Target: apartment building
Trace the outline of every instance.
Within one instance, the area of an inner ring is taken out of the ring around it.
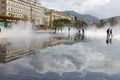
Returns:
[[[16,17],[21,18],[24,20],[30,21],[36,24],[37,25],[43,25],[44,10],[42,6],[39,2],[36,2],[36,0],[0,0],[0,5],[1,3],[0,8],[0,15],[8,16],[12,17]]]
[[[53,20],[61,19],[65,19],[72,20],[73,18],[74,17],[66,14],[65,14],[62,12],[54,10],[45,9],[45,22],[48,26],[48,22],[50,27],[51,26],[52,27],[53,26],[52,23]]]
[[[63,12],[53,10],[49,10],[50,12],[50,14],[51,20],[62,19],[66,19],[71,20],[71,16],[63,13]]]

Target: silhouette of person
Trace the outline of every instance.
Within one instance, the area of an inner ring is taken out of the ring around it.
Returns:
[[[61,31],[62,33],[62,29],[61,27]]]
[[[112,29],[110,29],[110,35],[112,38]]]
[[[81,32],[79,28],[79,33],[78,35],[80,40],[81,33],[80,32]]]
[[[70,32],[70,27],[68,29]]]
[[[108,28],[107,31],[107,39],[110,35],[110,28]]]
[[[81,30],[82,34],[81,32],[81,40],[84,40],[85,35],[84,37],[85,31],[83,27]]]
[[[79,34],[80,36],[80,32],[81,32],[79,29]]]
[[[112,35],[113,37],[112,33],[112,29],[110,29],[110,43],[112,43]]]
[[[55,26],[55,34],[57,29]]]
[[[0,31],[1,33],[1,29],[0,27]]]
[[[82,35],[84,35],[84,28],[82,28]]]
[[[112,41],[112,29],[110,28],[108,28],[106,32],[107,32],[107,36],[106,43],[109,44],[110,43],[111,45]]]
[[[68,38],[70,38],[70,26],[68,29]]]

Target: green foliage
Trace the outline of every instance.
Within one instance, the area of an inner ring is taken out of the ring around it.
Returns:
[[[12,27],[12,23],[8,21],[2,21],[1,23],[0,21],[0,26],[3,26],[5,28],[11,28]]]
[[[108,23],[103,19],[102,19],[98,22],[100,23],[96,26],[99,28],[105,27],[104,26]]]
[[[116,18],[114,17],[107,19],[102,19],[98,22],[100,23],[96,25],[98,26],[96,27],[101,28],[105,26],[105,25],[110,24],[110,26],[114,26],[118,23]]]
[[[86,26],[87,26],[87,23],[85,21],[78,19],[76,22],[76,27],[79,28]]]
[[[71,21],[67,19],[56,19],[58,20],[53,20],[53,22],[52,22],[54,27],[65,27],[63,26],[67,25],[71,24]]]
[[[113,26],[117,24],[117,19],[113,17],[111,18],[110,18],[108,22],[109,22],[111,26]]]

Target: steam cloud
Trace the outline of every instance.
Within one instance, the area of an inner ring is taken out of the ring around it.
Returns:
[[[37,71],[41,73],[45,73],[50,71],[51,72],[55,72],[61,74],[65,72],[76,72],[74,71],[81,72],[87,71],[96,72],[101,72],[109,74],[115,74],[120,73],[120,60],[119,56],[120,56],[119,52],[120,46],[118,43],[120,42],[120,30],[119,25],[114,27],[113,28],[113,41],[112,45],[108,45],[105,43],[106,39],[106,31],[107,27],[101,29],[93,28],[92,28],[85,30],[85,35],[87,36],[87,40],[86,42],[82,42],[72,45],[64,45],[49,47],[45,49],[41,50],[36,54],[31,57],[29,61],[26,62],[26,60],[19,62],[20,63],[22,62],[23,67],[25,65],[30,65],[26,67],[31,67]],[[39,36],[32,35],[33,38],[38,37],[42,39],[45,39],[45,37],[38,35]],[[28,36],[31,32],[31,30],[27,29],[25,29],[25,31],[28,30]],[[23,27],[22,29],[21,28],[19,29],[21,33],[21,29],[22,31],[24,31],[24,25],[21,27]],[[72,30],[71,34],[72,33],[76,33],[76,30]],[[15,70],[16,75],[17,74],[17,70]],[[15,36],[15,33],[14,32],[11,33],[14,33],[13,36]],[[8,72],[10,72],[14,69],[12,69]],[[25,39],[24,37],[22,38],[22,37],[20,38]],[[11,30],[14,31],[14,30],[15,29]],[[17,31],[18,33],[20,32],[18,31]],[[49,35],[45,36],[48,37],[48,36]],[[20,24],[21,26],[21,21]],[[66,32],[65,34],[67,34]],[[26,25],[25,26],[26,28]],[[64,33],[64,30],[63,31]]]
[[[45,73],[50,71],[51,72],[55,72],[61,74],[65,72],[75,72],[73,71],[82,72],[86,71],[97,72],[101,72],[109,74],[115,74],[120,73],[120,62],[119,55],[120,57],[119,50],[120,46],[118,44],[120,40],[118,37],[119,37],[120,31],[119,33],[120,28],[117,26],[113,28],[113,41],[112,45],[107,45],[105,41],[106,41],[106,31],[107,27],[100,29],[95,28],[91,29],[87,29],[86,32],[87,37],[88,41],[86,42],[81,42],[77,44],[71,45],[63,45],[51,47],[47,48],[43,50],[40,50],[40,53],[36,54],[32,59],[30,62],[31,66],[33,66],[37,71],[41,73]]]

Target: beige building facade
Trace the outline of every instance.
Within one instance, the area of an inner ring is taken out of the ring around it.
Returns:
[[[72,16],[65,14],[62,12],[54,10],[45,9],[45,15],[44,19],[46,24],[47,24],[48,27],[48,24],[51,28],[53,26],[52,23],[53,20],[62,19],[67,19],[71,21],[73,17],[74,16]]]
[[[53,20],[62,19],[67,19],[71,21],[72,20],[72,16],[65,14],[62,12],[53,10],[49,10],[50,12],[50,26],[53,26],[52,23]]]
[[[66,19],[71,20],[71,16],[63,13],[63,12],[53,10],[49,10],[50,12],[50,14],[51,20],[62,19]]]
[[[44,11],[44,10],[41,4],[37,2],[34,1],[36,0],[0,0],[0,5],[1,3],[0,10],[0,15],[8,16],[22,18],[23,20],[30,21],[38,25],[38,24],[43,25]]]

